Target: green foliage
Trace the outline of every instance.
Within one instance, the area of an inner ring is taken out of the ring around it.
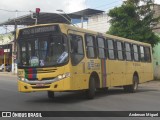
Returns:
[[[122,4],[122,6],[114,8],[115,9],[110,10],[108,14],[111,18],[110,22],[111,24],[111,26],[108,32],[106,33],[118,36],[135,40],[149,43],[153,46],[159,42],[160,41],[160,37],[156,36],[154,32],[152,32],[153,26],[154,28],[153,24],[156,25],[160,19],[160,17],[156,18],[152,15],[154,15],[154,13],[152,10],[153,4],[152,0],[128,0]],[[142,6],[143,5],[139,6],[140,2],[144,2],[144,5]]]

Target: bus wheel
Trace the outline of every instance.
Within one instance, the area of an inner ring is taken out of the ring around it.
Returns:
[[[86,92],[86,97],[89,99],[93,99],[95,96],[96,87],[95,84],[95,78],[93,77],[91,77],[89,81],[89,87],[87,91]]]
[[[103,89],[104,92],[108,92],[108,87],[104,88]]]
[[[124,91],[132,93],[136,92],[138,88],[138,78],[135,74],[133,77],[133,81],[132,85],[123,86],[124,90]]]
[[[54,99],[52,98],[54,98],[54,92],[52,91],[48,91],[48,98]]]
[[[127,92],[128,92],[128,87],[129,89],[128,85],[124,85],[126,86],[123,86],[124,91]]]
[[[139,76],[134,75],[133,78],[133,84],[131,90],[131,92],[137,92],[138,88],[138,82],[139,84],[138,80],[139,82],[138,77]]]
[[[108,87],[104,87],[106,88],[100,88],[99,90],[105,93],[109,92],[108,91]]]

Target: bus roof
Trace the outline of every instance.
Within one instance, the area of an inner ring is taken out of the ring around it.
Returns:
[[[125,38],[113,35],[107,34],[102,33],[86,29],[77,27],[62,23],[51,23],[49,24],[40,24],[27,27],[28,28],[30,28],[38,26],[54,25],[59,25],[61,29],[63,27],[64,27],[68,29],[81,32],[85,33],[94,34],[92,35],[97,35],[108,38],[122,41],[126,42],[130,42],[136,44],[140,44],[148,46],[152,46],[148,43],[141,42],[134,40]],[[24,27],[23,29],[25,29]]]
[[[86,33],[93,34],[101,36],[112,39],[119,40],[126,42],[131,42],[136,44],[140,44],[148,46],[151,46],[151,44],[147,43],[134,40],[130,39],[117,36],[108,34],[106,34],[94,31],[82,28],[77,28],[79,27],[72,26],[65,24],[60,24],[60,26],[64,26],[69,27],[67,28],[73,30]]]

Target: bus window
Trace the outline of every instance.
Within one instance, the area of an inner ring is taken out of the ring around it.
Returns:
[[[135,61],[139,61],[138,48],[138,46],[134,44],[133,47],[133,53],[134,59]]]
[[[125,50],[126,56],[126,60],[131,61],[132,60],[131,51],[131,45],[129,43],[125,43]]]
[[[144,47],[145,59],[146,62],[151,62],[151,61],[150,48],[148,47]]]
[[[21,51],[20,49],[21,53],[20,53],[22,57],[21,56],[21,61],[23,64],[23,66],[27,65],[27,56],[26,52],[27,54],[26,49],[26,45],[27,44],[23,43],[21,45]]]
[[[38,39],[36,39],[33,44],[35,45],[35,56],[39,56],[39,55],[38,52],[39,54],[38,49],[39,51]]]
[[[77,35],[70,34],[70,38],[71,50],[71,61],[73,65],[77,65],[83,58],[84,57],[83,44],[82,40],[83,40],[81,36]]]
[[[51,36],[48,46],[50,47],[48,47],[49,55],[47,52],[48,56],[47,54],[48,60],[48,64],[50,64],[52,60],[53,63],[55,63],[55,62],[59,64],[62,63],[66,62],[68,57],[68,52],[67,48],[68,50],[67,43],[65,35],[64,37],[60,36]]]
[[[90,58],[96,58],[96,48],[95,41],[95,37],[90,35],[86,35],[86,41],[87,53],[87,57]]]
[[[140,57],[141,61],[142,61],[146,60],[144,58],[144,47],[142,46],[140,46]]]
[[[40,50],[39,57],[40,59],[45,60],[45,59],[47,55],[47,47],[48,49],[47,45],[48,47],[48,43],[45,39],[44,41],[40,41],[39,44],[39,52]]]
[[[114,44],[113,40],[107,40],[107,41],[108,55],[109,59],[115,59],[114,45]]]
[[[123,52],[122,42],[117,41],[117,52],[118,56],[117,56],[119,60],[123,60],[124,59]]]
[[[98,48],[98,54],[99,58],[105,58],[105,47],[104,38],[97,38]]]

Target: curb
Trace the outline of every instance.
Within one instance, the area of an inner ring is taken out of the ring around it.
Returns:
[[[11,72],[0,72],[0,76],[8,76],[17,77],[17,74],[15,74]]]

